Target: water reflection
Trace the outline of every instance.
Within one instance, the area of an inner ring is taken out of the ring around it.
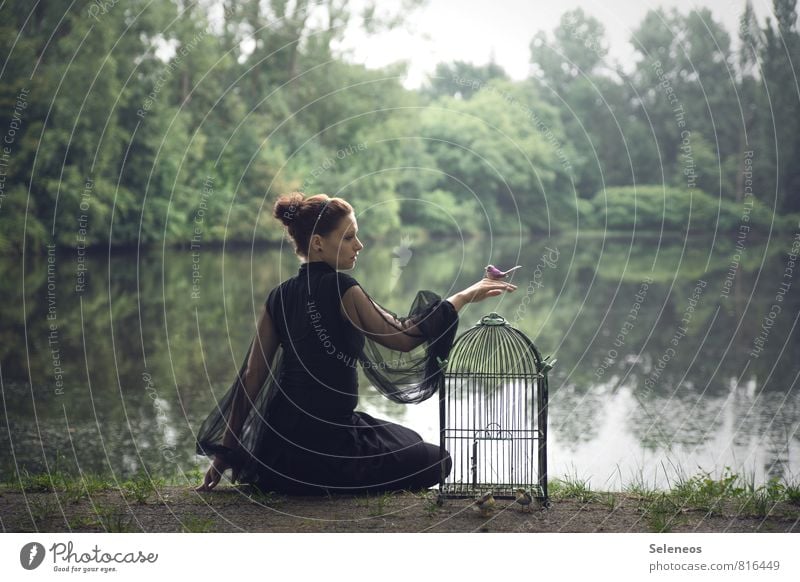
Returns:
[[[469,265],[452,261],[452,242],[428,244],[416,250],[398,278],[386,278],[393,256],[375,244],[352,273],[385,306],[404,314],[419,289],[431,289],[446,297],[478,279],[486,263],[529,266],[515,272],[516,293],[467,307],[462,313],[459,334],[494,310],[532,339],[543,354],[559,358],[550,376],[549,464],[551,477],[571,473],[591,479],[592,486],[615,488],[639,478],[663,486],[670,476],[702,470],[721,472],[726,466],[754,476],[756,481],[798,474],[798,314],[800,285],[786,286],[788,244],[766,242],[748,247],[730,280],[732,241],[718,240],[575,240],[569,237],[556,241],[470,243],[460,257],[476,257]],[[261,304],[272,287],[297,272],[297,261],[287,249],[204,250],[197,260],[189,249],[89,255],[83,290],[76,291],[75,256],[59,248],[49,264],[47,256],[26,257],[24,274],[21,260],[0,260],[0,282],[5,300],[0,305],[0,357],[6,426],[0,433],[5,454],[0,467],[6,477],[16,465],[34,471],[55,467],[99,471],[111,469],[124,477],[143,467],[166,476],[206,463],[194,455],[193,435],[202,419],[228,387],[246,352]],[[418,405],[400,406],[376,394],[360,371],[362,410],[413,427],[430,442],[439,442],[437,398]],[[550,257],[543,268],[534,270],[541,257]]]

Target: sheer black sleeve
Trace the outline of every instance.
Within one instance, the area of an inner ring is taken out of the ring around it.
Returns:
[[[196,453],[200,455],[224,457],[231,467],[233,481],[247,482],[253,479],[258,472],[257,461],[253,454],[267,427],[265,416],[269,406],[269,401],[275,392],[283,358],[283,351],[266,305],[259,321],[258,330],[252,340],[234,381],[199,428],[196,440]]]
[[[367,377],[382,394],[391,400],[402,403],[417,403],[426,400],[438,389],[442,368],[450,352],[458,326],[458,314],[454,306],[432,291],[422,290],[417,293],[407,316],[401,317],[381,305],[366,293],[360,285],[349,285],[353,288],[342,296],[342,311],[353,326],[364,334],[365,341],[360,360]]]

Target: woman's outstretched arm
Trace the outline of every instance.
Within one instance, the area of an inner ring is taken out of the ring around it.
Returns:
[[[378,343],[388,348],[404,352],[409,352],[429,339],[422,332],[413,318],[405,318],[399,319],[376,304],[359,285],[353,285],[343,294],[340,308],[342,315],[346,318],[360,331]],[[514,291],[516,286],[507,282],[484,278],[466,289],[453,295],[447,299],[454,307],[457,312],[466,304],[480,301],[488,297],[495,296],[505,291]]]
[[[364,291],[359,285],[354,285],[346,291],[342,297],[340,309],[343,317],[349,320],[354,327],[378,343],[390,349],[407,352],[424,343],[427,339],[413,319],[407,318],[399,319],[376,304]]]

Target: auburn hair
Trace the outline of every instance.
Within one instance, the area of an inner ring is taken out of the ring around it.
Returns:
[[[295,253],[307,259],[311,235],[316,234],[324,236],[335,230],[338,226],[341,219],[353,212],[353,207],[344,199],[323,194],[318,194],[306,197],[302,192],[296,191],[279,197],[273,206],[273,216],[286,226],[289,238],[294,245]]]

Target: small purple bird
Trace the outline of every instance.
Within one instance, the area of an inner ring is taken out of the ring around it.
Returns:
[[[491,279],[503,279],[509,274],[515,270],[522,267],[518,265],[506,271],[502,271],[498,269],[493,265],[490,264],[485,267],[486,276]]]

